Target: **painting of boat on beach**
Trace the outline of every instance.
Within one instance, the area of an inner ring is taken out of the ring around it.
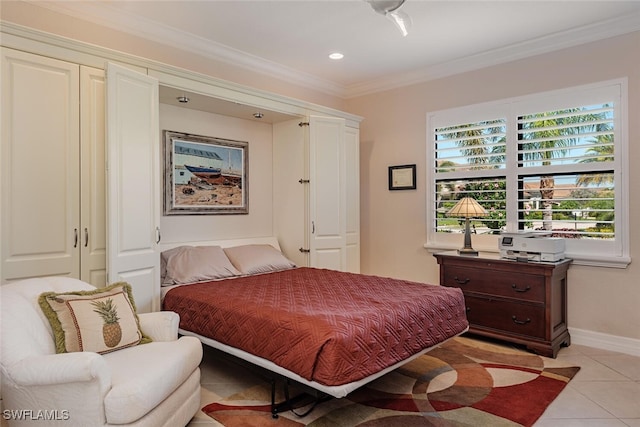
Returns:
[[[210,214],[248,214],[248,183],[247,179],[248,161],[248,142],[188,134],[165,130],[164,134],[165,148],[164,152],[165,176],[165,215]]]

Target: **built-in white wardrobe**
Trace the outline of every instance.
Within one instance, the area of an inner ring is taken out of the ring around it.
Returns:
[[[104,140],[104,70],[2,47],[2,94],[1,115],[2,119],[1,174],[2,191],[1,228],[2,261],[0,266],[3,283],[30,277],[53,275],[76,277],[98,286],[103,286],[106,281],[105,197]]]
[[[358,272],[360,255],[359,241],[359,130],[354,127],[347,127],[344,119],[337,117],[316,116],[312,115],[302,120],[293,120],[277,123],[273,125],[274,165],[274,230],[285,253],[298,265]]]
[[[123,280],[133,285],[135,301],[140,311],[160,310],[159,263],[158,243],[162,240],[162,145],[159,118],[160,89],[197,98],[216,107],[218,114],[233,116],[235,110],[248,107],[273,114],[273,220],[272,231],[289,257],[299,264],[353,271],[359,271],[359,213],[358,128],[361,117],[219,80],[163,64],[4,23],[2,27],[2,138],[0,186],[2,192],[0,212],[2,243],[0,250],[2,284],[23,278],[50,275],[77,277],[98,286]]]

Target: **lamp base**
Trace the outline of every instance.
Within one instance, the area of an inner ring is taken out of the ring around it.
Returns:
[[[474,250],[472,247],[471,243],[470,220],[468,216],[465,219],[464,248],[458,250],[459,255],[476,256],[478,255],[478,251]]]
[[[479,252],[471,248],[463,248],[458,250],[459,255],[473,256],[477,256]]]

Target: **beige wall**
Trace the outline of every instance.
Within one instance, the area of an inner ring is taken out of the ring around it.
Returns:
[[[362,272],[437,283],[438,269],[435,260],[423,247],[425,240],[425,164],[426,112],[627,76],[629,80],[630,161],[640,158],[640,63],[640,33],[633,34],[413,86],[345,101],[255,73],[126,35],[113,30],[59,15],[28,3],[1,1],[0,16],[4,20],[188,69],[256,88],[350,112],[366,117],[361,126],[361,200]],[[578,266],[571,267],[569,279],[569,327],[638,340],[640,336],[640,272],[636,261],[624,270]],[[416,162],[418,169],[418,191],[387,191],[387,166]],[[640,217],[640,198],[632,187],[629,203],[631,221],[630,236],[632,259],[639,255],[640,229],[634,220]],[[164,225],[175,231],[183,227],[194,237],[202,227],[206,230],[224,228],[224,220],[195,220],[186,225],[179,220],[164,218]],[[195,116],[185,118],[193,132],[219,136],[218,131],[191,122]],[[640,182],[640,168],[630,168],[631,183]],[[176,123],[164,116],[163,127],[183,126],[184,122]],[[258,134],[245,138],[235,132],[237,139],[262,138],[262,130],[256,129]],[[259,221],[255,230],[265,230],[265,225]],[[175,236],[169,231],[168,241]]]
[[[630,162],[640,158],[640,46],[640,32],[421,84],[348,100],[347,111],[366,117],[361,126],[361,212],[362,272],[372,273],[438,283],[438,266],[433,257],[423,247],[426,237],[425,209],[426,169],[426,116],[427,112],[623,77],[629,78],[629,120]],[[640,268],[636,257],[640,256],[640,228],[636,220],[640,217],[640,197],[632,184],[630,199],[630,251],[635,261],[626,269],[572,266],[569,275],[569,327],[640,340]],[[392,165],[417,163],[418,190],[391,192],[387,190],[387,167]],[[631,184],[640,182],[640,168],[630,167]]]

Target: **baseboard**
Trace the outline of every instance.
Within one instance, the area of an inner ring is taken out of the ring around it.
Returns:
[[[607,334],[586,330],[573,328],[569,328],[572,344],[575,344],[618,352],[640,357],[640,340]]]

